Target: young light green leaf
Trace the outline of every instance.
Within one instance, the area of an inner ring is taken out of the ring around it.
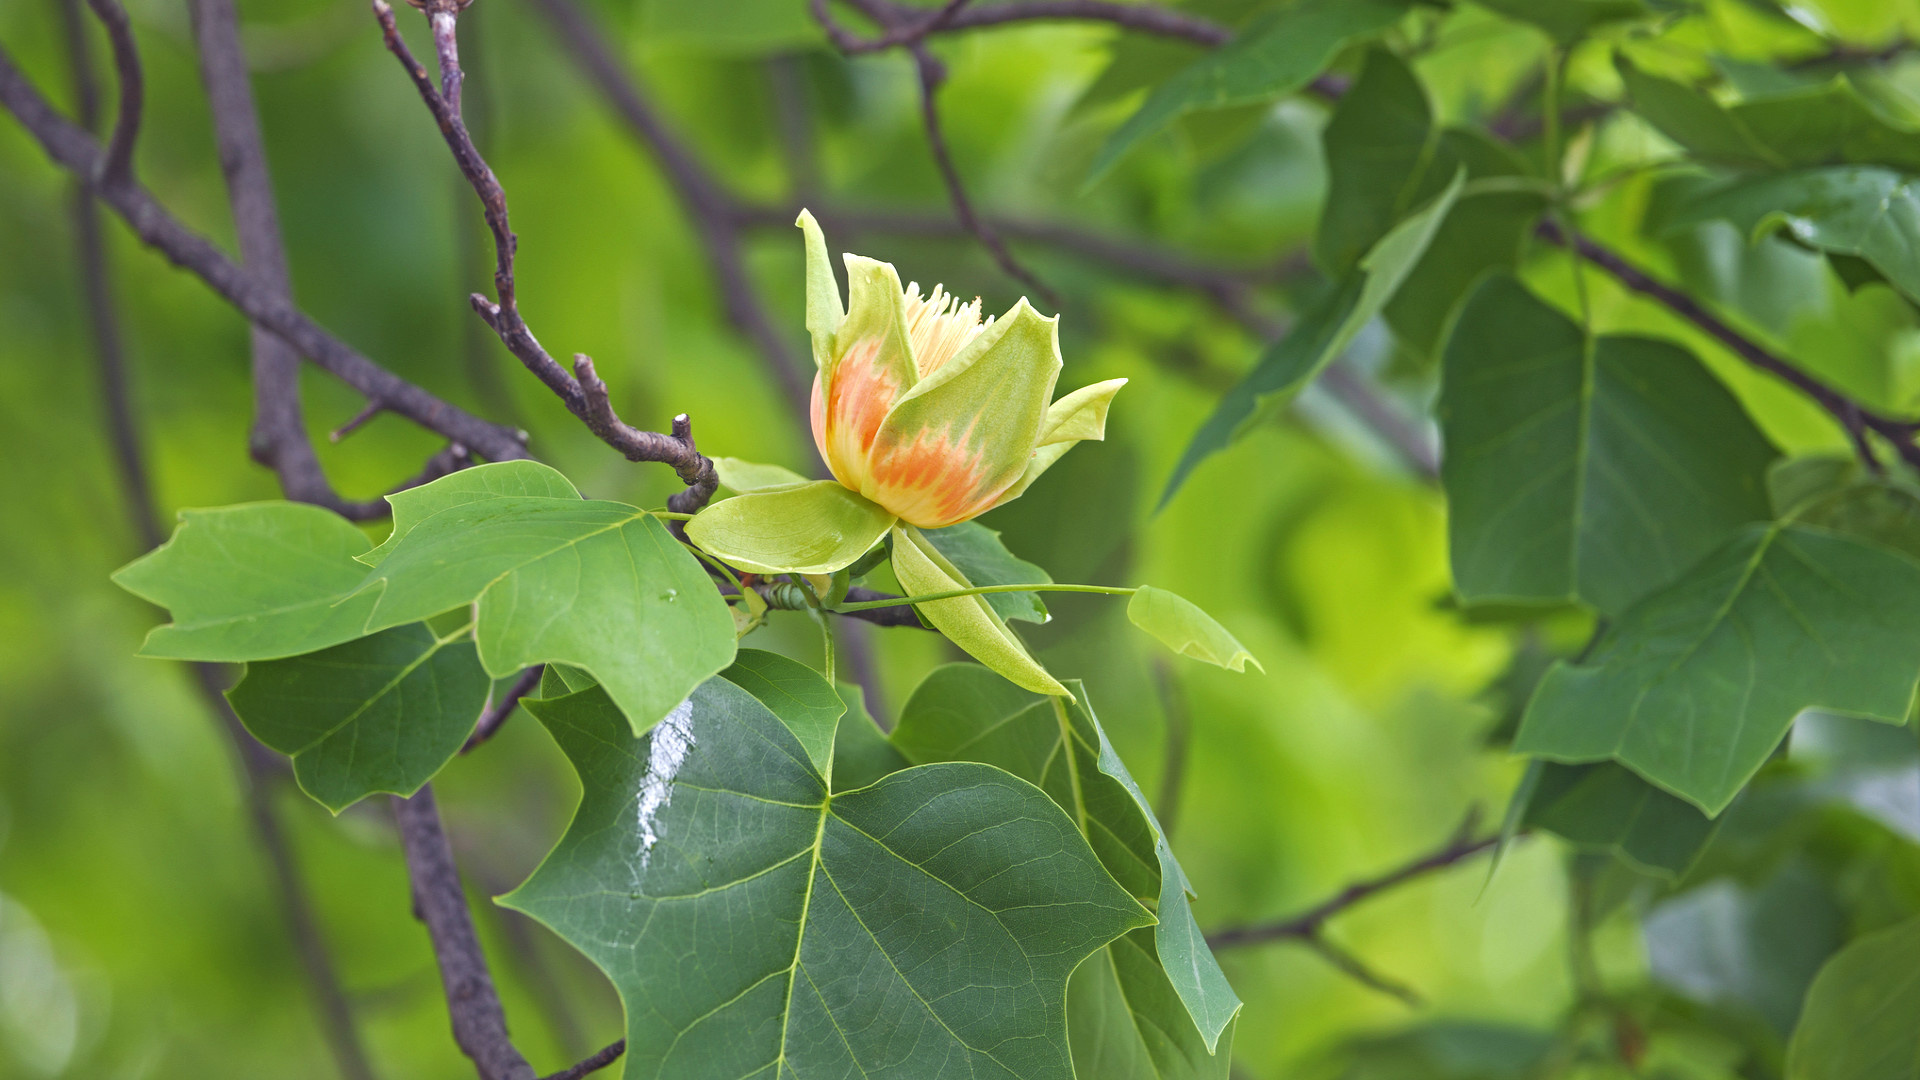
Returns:
[[[353,524],[325,509],[291,502],[268,502],[180,512],[180,526],[165,544],[115,572],[112,581],[133,594],[170,610],[173,621],[150,631],[139,654],[159,658],[227,662],[272,659],[303,654],[363,636],[375,597],[351,596],[367,572],[354,558],[368,550],[368,540]]]
[[[1768,757],[1800,711],[1813,707],[1897,724],[1906,721],[1920,677],[1920,625],[1911,616],[1920,606],[1920,565],[1868,543],[1806,525],[1753,526],[1737,534],[1672,585],[1647,597],[1624,614],[1582,664],[1556,664],[1543,679],[1526,710],[1513,749],[1567,763],[1614,759],[1712,815],[1719,813]]]
[[[1548,831],[1584,848],[1609,851],[1644,872],[1674,880],[1685,873],[1711,839],[1719,824],[1690,804],[1658,788],[1618,764],[1564,765],[1543,761],[1539,777],[1520,821],[1525,827]]]
[[[720,675],[750,693],[780,719],[805,749],[813,768],[831,780],[836,727],[847,706],[821,675],[805,665],[779,654],[753,649],[739,650],[733,664]]]
[[[818,481],[795,487],[784,487],[729,498],[710,505],[686,525],[689,538],[707,552],[740,569],[756,573],[829,574],[853,563],[879,542],[896,520],[891,513],[835,481]]]
[[[1042,567],[1015,556],[1005,546],[998,532],[976,522],[966,522],[944,528],[921,531],[923,536],[975,586],[1052,583],[1054,579]],[[1018,619],[1038,623],[1046,623],[1050,617],[1039,593],[1021,592],[985,594],[982,598],[1004,619]]]
[[[1156,88],[1136,113],[1111,135],[1096,157],[1086,184],[1097,183],[1125,153],[1185,113],[1273,99],[1295,92],[1306,85],[1348,44],[1377,35],[1397,22],[1407,12],[1408,0],[1301,0],[1247,27],[1225,45],[1203,57]]]
[[[736,640],[730,611],[702,566],[651,514],[623,503],[570,499],[502,497],[452,507],[419,522],[367,578],[364,595],[377,596],[368,630],[411,622],[462,605],[477,603],[476,641],[487,672],[500,677],[536,663],[561,662],[587,668],[628,715],[636,732],[644,731],[687,697],[693,688],[732,662]]]
[[[718,457],[712,459],[721,484],[734,491],[744,494],[780,490],[804,485],[810,482],[806,477],[780,466],[757,463],[729,457]]]
[[[1390,299],[1421,258],[1460,193],[1466,174],[1459,171],[1437,198],[1398,224],[1370,250],[1355,273],[1349,275],[1315,306],[1303,314],[1288,335],[1270,347],[1252,372],[1225,394],[1216,409],[1187,446],[1162,495],[1159,506],[1166,506],[1190,472],[1205,458],[1227,447],[1259,416],[1280,408],[1331,363]]]
[[[1029,694],[971,663],[938,667],[919,685],[905,707],[891,741],[913,762],[973,761],[1000,767],[1042,788],[1080,823],[1109,872],[1137,896],[1156,898],[1159,923],[1146,939],[1129,947],[1147,962],[1115,941],[1108,974],[1120,976],[1119,990],[1137,1006],[1119,1029],[1087,1031],[1076,1036],[1075,1061],[1080,1075],[1192,1077],[1225,1075],[1226,1057],[1221,1041],[1241,1007],[1199,931],[1191,909],[1192,891],[1148,803],[1087,706],[1084,685],[1069,680],[1079,703]],[[1117,1017],[1101,999],[1106,979],[1099,978],[1074,993],[1089,998],[1069,1008]],[[1090,1073],[1085,1054],[1111,1068]]]
[[[470,641],[441,641],[422,623],[412,623],[303,656],[249,664],[245,676],[226,696],[248,731],[266,745],[292,757],[296,780],[304,791],[336,813],[376,791],[410,797],[461,749],[485,703],[490,683]]]
[[[916,606],[925,619],[961,649],[1018,686],[1042,694],[1067,694],[1067,690],[1036,661],[982,595],[937,600]],[[974,586],[917,528],[895,527],[892,564],[897,579],[909,595],[928,595],[970,588]]]
[[[634,1080],[728,1080],[748,1076],[988,1076],[1072,1080],[1065,1010],[1067,978],[1086,956],[1152,917],[1115,884],[1068,818],[1041,791],[1001,771],[977,764],[931,764],[894,773],[863,789],[833,795],[790,730],[744,690],[720,678],[697,688],[684,711],[638,742],[599,690],[529,704],[574,764],[583,784],[583,800],[565,837],[529,880],[501,902],[541,920],[599,964],[620,991],[627,1013],[626,1075]]]
[[[1180,654],[1241,673],[1249,662],[1264,673],[1260,664],[1234,636],[1199,607],[1171,592],[1149,586],[1141,586],[1128,602],[1128,617],[1134,624]]]
[[[1656,340],[1615,335],[1589,340],[1578,325],[1506,275],[1484,281],[1461,311],[1445,350],[1439,408],[1443,436],[1442,481],[1448,495],[1450,552],[1456,591],[1467,604],[1548,604],[1582,600],[1613,616],[1686,570],[1743,525],[1771,517],[1764,480],[1775,452],[1730,393],[1684,348]]]
[[[1910,300],[1920,300],[1920,192],[1908,175],[1889,169],[1855,165],[1794,171],[1739,179],[1697,193],[1681,204],[1665,223],[1676,229],[1713,220],[1726,220],[1754,236],[1782,228],[1795,242],[1836,255],[1861,258]]]
[[[357,558],[367,566],[377,566],[412,528],[428,517],[452,507],[493,498],[524,496],[564,499],[580,499],[578,491],[560,472],[530,459],[488,463],[461,470],[424,485],[399,491],[385,497],[392,508],[392,531],[383,543]]]
[[[1743,168],[1773,170],[1832,164],[1882,165],[1907,172],[1920,171],[1920,134],[1890,122],[1842,76],[1825,84],[1725,106],[1708,93],[1640,70],[1622,56],[1617,63],[1635,112],[1698,157],[1711,162]]]
[[[1786,1080],[1912,1080],[1920,1071],[1920,986],[1920,917],[1856,939],[1827,961],[1810,987],[1788,1051]]]

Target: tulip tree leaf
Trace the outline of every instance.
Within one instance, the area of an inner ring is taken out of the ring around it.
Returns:
[[[1013,683],[1036,693],[1063,694],[1068,692],[1033,657],[982,595],[937,600],[915,606],[922,616],[957,646]],[[909,595],[930,595],[970,588],[974,586],[917,528],[895,528],[892,561],[895,576]]]
[[[1740,526],[1770,518],[1765,472],[1776,454],[1731,394],[1685,349],[1659,340],[1620,336],[1588,337],[1578,325],[1507,276],[1484,281],[1461,311],[1445,351],[1439,409],[1443,438],[1442,481],[1448,495],[1450,551],[1457,593],[1470,604],[1587,602],[1613,615],[1693,565]]]
[[[836,793],[868,786],[887,775],[909,767],[911,763],[896,749],[868,711],[862,690],[856,685],[841,683],[837,689],[846,709],[837,726],[833,748],[832,790]]]
[[[499,678],[536,663],[559,662],[586,668],[627,714],[637,732],[644,731],[683,700],[692,689],[733,661],[736,637],[730,611],[702,566],[650,513],[622,503],[516,496],[466,503],[437,513],[416,525],[369,576],[362,595],[377,594],[368,630],[411,622],[469,603],[477,604],[475,640],[486,671]]]
[[[1242,673],[1250,662],[1258,670],[1265,671],[1250,652],[1228,631],[1202,609],[1174,593],[1150,586],[1140,586],[1130,598],[1127,611],[1129,620],[1179,654]]]
[[[1712,837],[1718,824],[1692,805],[1656,787],[1618,764],[1564,765],[1544,761],[1520,822],[1526,827],[1545,830],[1585,848],[1610,851],[1644,872],[1672,879],[1685,873]]]
[[[1283,406],[1341,353],[1371,318],[1378,314],[1420,260],[1457,198],[1466,177],[1458,171],[1439,196],[1394,227],[1369,250],[1358,266],[1316,305],[1303,313],[1290,332],[1268,349],[1254,369],[1228,392],[1186,448],[1159,502],[1164,508],[1196,465],[1236,440],[1258,416]]]
[[[1909,172],[1920,171],[1920,133],[1892,124],[1842,76],[1824,84],[1725,106],[1706,92],[1641,71],[1622,57],[1617,63],[1635,112],[1700,159],[1743,168],[1773,170],[1832,164],[1882,165]]]
[[[1856,939],[1825,963],[1809,988],[1789,1049],[1786,1071],[1787,1080],[1911,1080],[1920,1070],[1920,985],[1920,917]]]
[[[687,523],[687,536],[704,550],[737,568],[756,573],[829,574],[853,563],[876,545],[895,521],[894,515],[836,481],[818,481],[797,487],[785,487],[736,496],[712,504]]]
[[[243,679],[226,695],[241,721],[260,742],[292,757],[295,777],[303,790],[336,813],[369,794],[384,792],[410,797],[460,749],[485,704],[490,682],[470,641],[441,641],[422,623],[412,623],[303,656],[250,664]]]
[[[1230,1054],[1231,1028],[1240,1004],[1201,935],[1191,911],[1191,889],[1147,801],[1117,755],[1088,705],[1084,685],[1070,681],[1078,702],[1027,693],[973,664],[954,664],[937,669],[920,684],[904,708],[892,741],[909,760],[919,763],[962,760],[998,766],[1040,787],[1082,824],[1104,864],[1122,886],[1155,903],[1160,921],[1151,932],[1141,931],[1113,943],[1104,957],[1076,979],[1068,1007],[1082,1024],[1075,1029],[1075,1064],[1080,1076],[1225,1077]]]
[[[428,517],[452,507],[493,498],[523,496],[579,500],[579,492],[561,473],[543,464],[527,460],[492,462],[464,469],[421,486],[403,490],[386,496],[393,513],[392,532],[379,546],[357,557],[368,566],[377,566],[412,528]]]
[[[1083,958],[1152,917],[1116,885],[1065,814],[1035,787],[1000,770],[972,763],[930,765],[898,771],[861,790],[832,794],[793,733],[747,692],[718,678],[696,689],[683,712],[638,741],[600,690],[528,702],[579,772],[584,794],[569,831],[529,880],[500,902],[544,922],[600,965],[622,995],[627,1015],[626,1075],[635,1080],[736,1080],[741,1077],[878,1076],[1072,1080],[1065,1003],[1068,976]]]
[[[180,512],[180,524],[169,542],[115,572],[113,581],[135,595],[169,609],[174,621],[151,630],[139,654],[159,658],[230,662],[280,658],[311,652],[362,636],[375,598],[351,595],[365,576],[366,568],[354,559],[368,549],[368,539],[351,523],[326,509],[289,502],[268,502]]]
[[[738,652],[733,664],[721,673],[722,677],[748,691],[780,719],[803,747],[813,768],[827,778],[832,776],[836,727],[847,706],[821,675],[803,664],[776,653],[747,649]]]
[[[1191,64],[1157,87],[1134,115],[1117,128],[1097,154],[1087,183],[1095,183],[1128,151],[1185,113],[1275,99],[1303,88],[1347,45],[1376,35],[1395,24],[1406,12],[1409,0],[1301,0],[1247,27],[1224,45]]]
[[[922,530],[922,535],[976,586],[1053,583],[1053,579],[1044,569],[1013,554],[1006,548],[998,532],[976,522],[966,522],[938,529]],[[1039,623],[1048,622],[1049,614],[1038,593],[988,593],[982,597],[1003,619],[1018,619]]]
[[[1581,664],[1555,664],[1528,703],[1513,749],[1567,763],[1614,759],[1712,815],[1719,813],[1767,758],[1802,709],[1812,708],[1899,724],[1908,718],[1920,672],[1920,627],[1911,616],[1920,604],[1920,564],[1861,540],[1802,525],[1780,524],[1745,528],[1669,587],[1647,597],[1625,613]]]
[[[1858,166],[1844,166],[1793,171],[1739,180],[1700,192],[1684,202],[1666,223],[1675,228],[1721,218],[1755,236],[1780,228],[1797,243],[1835,255],[1861,258],[1909,299],[1920,299],[1920,191],[1910,177],[1889,169]]]

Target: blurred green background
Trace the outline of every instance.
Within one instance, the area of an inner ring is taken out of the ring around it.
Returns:
[[[1286,914],[1442,842],[1473,807],[1496,823],[1521,769],[1486,738],[1512,702],[1501,681],[1517,650],[1578,643],[1585,626],[1552,626],[1528,639],[1450,609],[1442,498],[1318,392],[1202,469],[1163,513],[1152,507],[1184,443],[1261,344],[1196,294],[1138,282],[1114,265],[1016,241],[1021,257],[1062,294],[1063,386],[1125,375],[1105,445],[1087,445],[987,524],[1061,581],[1158,584],[1185,595],[1222,619],[1266,664],[1261,676],[1175,663],[1169,694],[1156,685],[1154,646],[1127,629],[1117,604],[1066,596],[1034,639],[1054,672],[1087,680],[1094,704],[1149,791],[1161,783],[1170,709],[1192,728],[1174,835],[1208,927]],[[68,213],[71,184],[9,118],[0,125],[0,840],[0,1077],[335,1076],[242,796],[234,752],[183,667],[131,656],[158,614],[106,581],[140,547],[111,470]],[[527,428],[535,452],[592,493],[656,506],[674,486],[667,470],[627,464],[590,438],[472,317],[464,296],[488,287],[489,261],[474,202],[363,5],[345,0],[244,0],[240,5],[299,302],[323,324],[391,369],[484,416]],[[727,323],[699,237],[651,153],[620,124],[524,0],[481,0],[462,20],[469,116],[512,201],[523,312],[554,354],[592,354],[626,419],[651,428],[687,411],[705,452],[808,468],[807,433],[758,352]],[[1084,194],[1087,161],[1138,91],[1196,53],[1090,26],[1028,25],[944,39],[944,114],[955,157],[983,208],[1152,242],[1229,268],[1279,265],[1309,238],[1324,184],[1318,134],[1326,109],[1307,100],[1199,115]],[[904,56],[838,59],[795,0],[692,4],[666,0],[595,0],[591,9],[673,128],[741,196],[791,214],[797,187],[838,208],[949,213],[918,119],[913,70]],[[1234,1052],[1245,1077],[1302,1076],[1358,1035],[1440,1020],[1551,1030],[1572,1003],[1564,850],[1531,837],[1509,849],[1490,886],[1484,860],[1395,891],[1335,923],[1333,938],[1424,997],[1420,1009],[1357,984],[1308,951],[1280,943],[1222,956],[1246,1007]],[[562,831],[578,787],[545,733],[524,715],[436,782],[517,1040],[541,1071],[555,1070],[620,1034],[619,1003],[598,973],[545,930],[484,900],[518,883]],[[159,512],[278,497],[272,474],[248,462],[247,328],[199,283],[145,250],[115,222],[108,231],[113,278]],[[336,818],[284,784],[275,797],[379,1076],[464,1077],[424,931],[410,916],[405,875],[386,805],[373,799]],[[182,0],[131,1],[150,84],[138,172],[186,220],[231,249],[231,224]],[[1420,67],[1450,118],[1502,102],[1546,48],[1542,37],[1465,8]],[[359,410],[357,396],[310,368],[307,417],[335,486],[367,498],[408,476],[439,444],[399,419],[384,416],[335,446],[325,435]],[[1021,292],[970,240],[832,232],[828,239],[1003,311]],[[50,97],[67,105],[71,77],[53,0],[0,0],[0,40]],[[802,348],[800,237],[782,225],[749,233],[748,267],[777,327]],[[879,666],[874,711],[890,715],[929,668],[957,655],[918,630],[869,632]],[[1431,379],[1374,332],[1353,359],[1386,375],[1395,407],[1422,411]],[[1597,951],[1608,976],[1632,984],[1646,968],[1637,921],[1625,914],[1602,924]],[[1768,432],[1810,446],[1830,437],[1775,394]],[[818,638],[793,614],[752,642],[812,658]],[[1229,21],[1253,5],[1227,0],[1196,6]],[[1283,317],[1289,296],[1271,287],[1256,302]],[[1915,341],[1910,310],[1882,311]]]

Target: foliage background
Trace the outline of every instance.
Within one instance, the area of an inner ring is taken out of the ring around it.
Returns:
[[[1207,927],[1285,914],[1443,841],[1473,806],[1497,820],[1521,767],[1486,739],[1512,701],[1502,676],[1542,648],[1578,645],[1579,619],[1523,633],[1463,618],[1449,606],[1443,500],[1320,391],[1202,468],[1162,513],[1153,505],[1185,442],[1260,345],[1198,295],[1137,284],[1095,263],[1016,242],[1022,257],[1063,294],[1064,386],[1126,375],[1107,443],[1079,449],[1030,496],[986,520],[1059,580],[1167,586],[1217,614],[1267,665],[1264,677],[1176,666],[1171,699],[1156,686],[1153,645],[1127,631],[1117,605],[1064,596],[1035,640],[1053,672],[1086,679],[1107,726],[1151,792],[1161,780],[1171,704],[1192,726],[1175,834]],[[11,122],[0,123],[0,561],[0,1056],[0,1076],[332,1076],[223,741],[182,667],[131,657],[156,614],[106,582],[139,548],[111,471],[72,252],[67,181]],[[593,494],[658,505],[672,477],[610,456],[501,350],[463,301],[487,281],[485,242],[468,193],[361,5],[333,0],[241,3],[299,302],[322,323],[399,373],[487,416],[524,425],[541,454]],[[697,237],[651,156],[615,121],[525,3],[483,0],[462,20],[470,115],[513,201],[524,309],[550,348],[593,354],[624,416],[649,427],[690,412],[704,451],[804,467],[805,434],[751,346],[727,326]],[[1195,115],[1083,195],[1092,152],[1145,86],[1196,53],[1099,27],[1037,24],[945,38],[947,133],[977,201],[999,213],[1068,220],[1235,266],[1279,265],[1306,246],[1326,183],[1318,133],[1328,110],[1309,99]],[[1490,886],[1483,862],[1418,882],[1340,918],[1333,937],[1424,996],[1416,1010],[1285,944],[1229,951],[1222,961],[1246,1005],[1234,1052],[1246,1077],[1303,1076],[1357,1036],[1443,1020],[1554,1030],[1574,1003],[1565,847],[1529,836],[1509,850]],[[605,0],[591,5],[675,127],[742,194],[786,207],[794,168],[782,144],[781,97],[800,84],[823,198],[836,206],[946,212],[904,56],[838,59],[796,1]],[[160,510],[278,497],[271,474],[247,461],[247,329],[228,307],[114,227],[109,241]],[[367,802],[337,819],[288,788],[279,802],[374,1058],[384,1076],[465,1076],[384,805]],[[1848,295],[1805,258],[1715,235],[1665,248],[1634,229],[1649,189],[1629,178],[1588,209],[1587,227],[1797,341],[1844,342],[1829,374],[1900,408],[1920,392],[1920,319],[1885,288]],[[543,730],[523,717],[437,784],[471,888],[490,895],[519,882],[561,831],[577,786]],[[231,248],[230,223],[182,4],[131,3],[151,84],[139,171],[186,219]],[[541,1069],[559,1068],[618,1034],[619,1004],[593,968],[529,920],[477,905],[517,1039]],[[1463,5],[1417,64],[1446,119],[1487,115],[1547,55],[1544,35]],[[437,448],[429,435],[387,417],[334,446],[324,436],[359,408],[351,392],[308,369],[307,409],[330,476],[349,493],[380,491]],[[1693,342],[1788,450],[1846,445],[1806,405],[1731,363],[1673,320],[1595,282],[1598,329],[1646,328]],[[829,233],[829,240],[1004,310],[1020,293],[970,241]],[[1767,62],[1799,40],[1739,2],[1712,2],[1675,52]],[[0,37],[43,88],[70,84],[52,1],[0,3]],[[801,341],[799,237],[778,226],[753,235],[750,269],[784,331]],[[882,711],[950,655],[931,634],[874,632]],[[1651,985],[1641,911],[1615,907],[1593,939],[1605,978],[1617,988]],[[1840,39],[1876,48],[1920,26],[1911,4],[1820,0]],[[1351,360],[1382,375],[1409,413],[1425,408],[1433,374],[1373,328]],[[1746,960],[1750,995],[1792,1001],[1842,930],[1807,964]],[[1659,152],[1647,128],[1626,120],[1599,128],[1592,169]],[[1528,262],[1528,281],[1558,299],[1572,288],[1562,258],[1544,251]],[[796,615],[754,643],[812,658],[818,642]],[[1618,95],[1604,51],[1574,55],[1574,85]],[[1800,929],[1851,915],[1792,893],[1782,918]],[[1895,61],[1875,74],[1894,96],[1920,94],[1920,74]],[[1703,1035],[1676,1056],[1715,1076],[1716,1044]],[[1190,8],[1234,22],[1255,4],[1198,0]],[[1277,316],[1291,308],[1293,283],[1262,295]]]

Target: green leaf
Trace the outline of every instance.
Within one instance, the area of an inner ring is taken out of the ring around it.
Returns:
[[[681,702],[692,689],[733,661],[736,637],[730,611],[700,563],[649,513],[619,502],[506,496],[452,507],[419,522],[368,577],[362,595],[378,595],[367,630],[411,622],[469,603],[476,604],[476,643],[488,673],[501,677],[535,663],[560,662],[588,669],[627,714],[636,732],[643,732]]]
[[[1078,702],[1029,694],[975,665],[953,664],[934,670],[904,706],[892,742],[913,762],[970,761],[997,766],[1042,788],[1080,823],[1114,879],[1138,896],[1155,899],[1160,921],[1145,939],[1111,945],[1107,973],[1076,980],[1074,1011],[1118,1021],[1107,981],[1118,977],[1118,992],[1136,1008],[1121,1027],[1075,1034],[1076,1065],[1081,1076],[1224,1076],[1231,1025],[1240,1005],[1202,937],[1191,911],[1191,889],[1149,805],[1089,709],[1084,685],[1070,681]],[[1112,1068],[1091,1072],[1084,1053]]]
[[[449,508],[492,498],[524,496],[579,500],[579,492],[561,473],[539,462],[517,460],[484,464],[459,471],[422,486],[406,489],[387,496],[393,515],[391,532],[384,542],[357,558],[368,566],[378,566],[409,531],[426,518]]]
[[[1787,1067],[1787,1080],[1911,1080],[1920,1073],[1920,983],[1920,917],[1854,940],[1826,963],[1812,984],[1790,1046]]]
[[[1264,673],[1258,661],[1226,629],[1199,607],[1171,592],[1150,586],[1140,586],[1128,601],[1128,617],[1137,626],[1180,654],[1241,673],[1249,662]]]
[[[1000,533],[976,522],[966,522],[938,529],[922,530],[922,535],[975,586],[1052,583],[1054,579],[1042,568],[1012,554],[1002,542]],[[1038,593],[1022,592],[987,594],[983,597],[1001,618],[1045,623],[1051,618]]]
[[[1635,19],[1649,15],[1651,11],[1643,0],[1476,0],[1480,5],[1512,19],[1537,26],[1564,46],[1590,34],[1597,27],[1613,22]]]
[[[1609,762],[1589,765],[1567,765],[1544,763],[1521,821],[1526,827],[1545,830],[1585,848],[1610,851],[1644,872],[1671,879],[1684,874],[1714,834],[1717,823],[1686,802],[1646,782],[1626,768]]]
[[[1302,314],[1290,332],[1269,348],[1253,371],[1224,395],[1219,405],[1188,444],[1161,497],[1160,507],[1164,508],[1190,473],[1202,460],[1227,447],[1259,417],[1279,408],[1330,364],[1391,298],[1421,258],[1458,197],[1465,180],[1465,172],[1458,172],[1437,198],[1398,224],[1369,251],[1357,271],[1346,278],[1316,306]]]
[[[740,495],[711,504],[687,524],[687,536],[703,549],[737,568],[756,573],[829,574],[853,563],[880,541],[895,520],[893,514],[833,480]]]
[[[1868,477],[1797,508],[1793,517],[1800,522],[1866,540],[1920,562],[1920,495],[1908,488],[1883,479]]]
[[[729,457],[712,458],[721,484],[739,493],[755,493],[802,486],[810,482],[806,477],[780,466],[757,463]]]
[[[953,598],[916,605],[916,610],[954,644],[1013,683],[1037,693],[1064,694],[1068,691],[1033,658],[1024,645],[981,595]],[[909,595],[930,595],[970,588],[974,585],[917,528],[895,528],[891,563],[896,577]]]
[[[136,596],[169,609],[173,622],[152,629],[139,651],[142,656],[203,661],[240,662],[300,655],[363,636],[374,597],[350,596],[365,576],[366,568],[354,560],[370,546],[364,534],[346,519],[318,507],[288,502],[268,502],[180,512],[180,524],[169,542],[115,572],[113,581]]]
[[[889,741],[868,710],[863,692],[858,686],[841,682],[837,688],[846,710],[839,720],[833,747],[832,787],[835,793],[869,786],[885,776],[909,767],[910,763]]]
[[[750,693],[778,717],[803,746],[814,769],[830,779],[835,755],[835,731],[840,719],[847,707],[840,697],[818,672],[790,658],[762,650],[742,649],[721,676]]]
[[[1448,496],[1450,553],[1457,594],[1468,604],[1587,602],[1613,616],[1686,570],[1741,526],[1771,517],[1764,480],[1775,453],[1730,393],[1684,348],[1658,340],[1619,336],[1586,337],[1579,326],[1508,276],[1486,280],[1462,309],[1445,350],[1439,408],[1443,436],[1442,481]]]
[[[1755,237],[1780,229],[1799,244],[1830,253],[1862,259],[1910,299],[1920,299],[1920,195],[1909,176],[1889,169],[1849,166],[1800,170],[1739,180],[1697,193],[1677,207],[1667,224],[1677,228],[1723,218]]]
[[[1065,1001],[1068,976],[1084,957],[1152,917],[1114,883],[1067,817],[1040,790],[999,770],[976,764],[929,765],[897,772],[857,791],[833,794],[789,729],[749,694],[725,680],[711,680],[646,739],[634,741],[620,715],[599,690],[528,703],[579,771],[584,796],[568,832],[531,878],[501,903],[541,920],[595,961],[619,989],[627,1012],[626,1076],[634,1080],[733,1080],[748,1076],[984,1076],[1071,1080]]]
[[[295,776],[303,790],[336,813],[376,791],[410,797],[458,752],[484,706],[490,684],[470,641],[441,641],[422,623],[412,623],[304,656],[249,664],[245,676],[226,696],[248,731],[269,747],[292,756]]]
[[[1222,47],[1211,52],[1154,89],[1137,112],[1110,136],[1095,158],[1087,184],[1096,183],[1126,152],[1185,113],[1269,100],[1295,92],[1305,86],[1348,44],[1374,36],[1398,22],[1409,6],[1407,0],[1300,0],[1250,25]]]
[[[1888,166],[1909,172],[1920,170],[1920,133],[1892,124],[1842,76],[1822,85],[1724,106],[1708,93],[1641,71],[1623,57],[1616,62],[1636,112],[1701,160],[1743,168],[1772,170],[1842,163]]]
[[[1898,724],[1906,721],[1920,674],[1920,627],[1911,616],[1920,606],[1920,566],[1875,545],[1815,528],[1790,524],[1744,529],[1677,582],[1628,610],[1582,664],[1556,664],[1543,679],[1525,714],[1513,749],[1567,763],[1612,759],[1716,816],[1769,756],[1799,712],[1810,707]]]

